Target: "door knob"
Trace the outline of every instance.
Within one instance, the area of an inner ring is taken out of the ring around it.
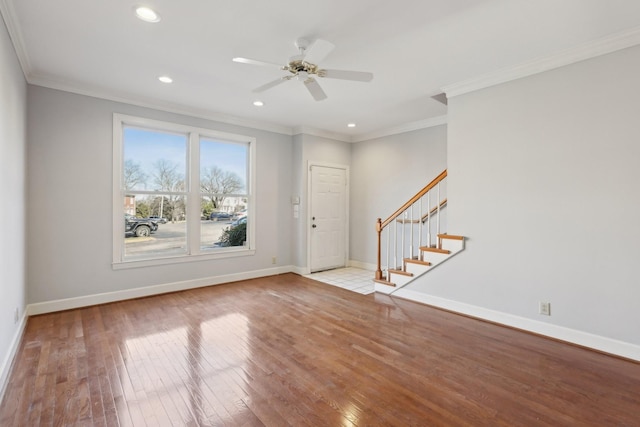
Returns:
[[[315,223],[314,225],[313,223],[312,228],[316,228],[317,227]]]

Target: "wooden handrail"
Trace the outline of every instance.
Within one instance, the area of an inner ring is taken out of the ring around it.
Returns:
[[[447,170],[444,170],[432,181],[415,195],[401,207],[397,210],[390,216],[386,220],[382,221],[380,231],[400,215],[413,204],[433,188],[447,176]]]
[[[382,280],[381,259],[381,234],[383,229],[402,214],[406,210],[437,185],[447,176],[447,170],[445,169],[433,180],[390,216],[386,220],[382,221],[379,217],[376,222],[377,242],[377,268],[375,274],[375,280]],[[446,204],[446,199],[438,206],[436,206],[436,210],[440,208],[442,204]]]
[[[447,202],[446,198],[440,202],[440,206],[436,206],[431,209],[429,213],[423,215],[421,220],[420,219],[412,220],[396,219],[400,223],[405,223],[409,222],[418,223],[422,220],[422,223],[425,223],[429,217],[434,215],[438,210],[446,206]]]

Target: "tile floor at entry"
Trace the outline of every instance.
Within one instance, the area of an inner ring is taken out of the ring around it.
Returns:
[[[349,290],[366,295],[374,292],[374,281],[373,283],[374,272],[354,267],[346,267],[314,273],[304,276],[324,283]]]

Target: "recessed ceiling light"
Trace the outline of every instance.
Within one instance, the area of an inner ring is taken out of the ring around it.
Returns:
[[[173,81],[173,79],[168,76],[161,76],[157,79],[164,83],[172,83]]]
[[[253,102],[254,107],[255,106],[259,106],[258,107],[264,106],[264,103],[261,101],[257,100]]]
[[[348,126],[346,127],[352,128],[356,127],[356,124],[354,123],[350,123],[346,125]]]
[[[140,19],[147,22],[155,23],[160,21],[160,17],[155,11],[148,7],[144,6],[138,6],[134,8],[136,16]]]

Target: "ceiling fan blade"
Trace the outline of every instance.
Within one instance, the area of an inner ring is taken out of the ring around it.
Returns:
[[[316,80],[312,78],[309,78],[303,82],[312,96],[316,101],[326,100],[327,96],[321,87]]]
[[[373,74],[369,72],[352,71],[344,70],[323,70],[318,70],[318,76],[321,77],[339,79],[357,81],[368,82],[373,79]]]
[[[263,66],[276,67],[282,70],[282,66],[277,64],[262,61],[245,58],[239,57],[237,57],[232,59],[233,62],[243,63],[246,64]]]
[[[287,81],[291,79],[294,76],[285,76],[273,81],[272,81],[254,89],[252,92],[256,93],[263,92],[278,85]]]
[[[303,61],[308,63],[317,64],[323,60],[336,46],[331,43],[321,39],[317,39],[305,53]]]

